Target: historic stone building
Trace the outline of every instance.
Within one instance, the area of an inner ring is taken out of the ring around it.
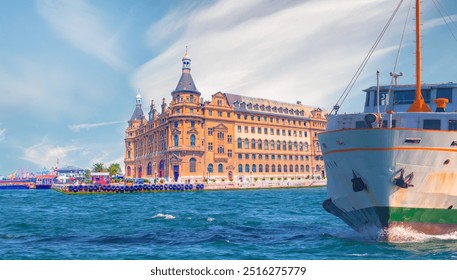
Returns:
[[[321,109],[302,105],[300,101],[295,104],[219,92],[215,93],[209,101],[204,101],[196,87],[191,75],[191,60],[186,52],[183,58],[182,75],[175,90],[171,94],[173,99],[167,105],[164,98],[158,112],[152,100],[147,119],[142,110],[142,99],[139,93],[136,98],[136,107],[126,129],[125,146],[125,170],[127,178],[162,178],[169,181],[202,181],[207,180],[221,182],[252,182],[261,179],[295,180],[313,177],[325,177],[324,164],[318,141],[317,134],[325,129],[326,120]]]

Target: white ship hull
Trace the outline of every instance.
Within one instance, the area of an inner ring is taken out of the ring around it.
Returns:
[[[371,129],[348,129],[323,132],[319,137],[326,165],[328,185],[328,198],[323,205],[326,210],[339,217],[356,230],[361,231],[368,227],[374,227],[383,231],[396,226],[408,227],[427,234],[442,234],[457,231],[457,170],[457,146],[452,146],[457,139],[457,131],[390,128]]]

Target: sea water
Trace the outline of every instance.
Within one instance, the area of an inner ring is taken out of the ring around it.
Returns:
[[[0,191],[0,259],[24,260],[28,259],[65,260],[86,259],[125,260],[135,259],[162,260],[289,259],[296,260],[383,259],[457,259],[457,234],[436,237],[413,233],[406,230],[397,234],[404,236],[404,242],[390,243],[377,241],[370,236],[356,233],[340,220],[325,211],[321,205],[326,196],[326,188],[303,188],[299,189],[282,189],[227,191],[211,191],[160,193],[67,195],[51,190]]]

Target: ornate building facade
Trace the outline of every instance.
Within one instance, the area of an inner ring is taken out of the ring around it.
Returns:
[[[125,170],[127,178],[142,178],[157,179],[162,178],[169,181],[217,181],[252,182],[263,178],[284,180],[289,179],[294,180],[319,177],[325,177],[324,163],[317,136],[318,133],[325,130],[326,120],[320,108],[305,106],[299,102],[295,104],[219,92],[215,93],[209,101],[204,101],[196,87],[191,75],[191,60],[186,52],[182,60],[182,75],[175,90],[171,94],[173,99],[167,105],[164,98],[158,112],[152,99],[147,119],[143,112],[141,94],[137,95],[135,109],[126,129],[125,144]]]

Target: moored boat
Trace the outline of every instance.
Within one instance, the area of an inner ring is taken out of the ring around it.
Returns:
[[[57,176],[53,174],[45,174],[43,175],[37,175],[36,178],[36,184],[35,182],[36,189],[50,189],[53,184],[54,183]]]
[[[374,230],[379,238],[393,240],[392,229],[400,227],[426,234],[435,235],[457,232],[457,84],[453,83],[421,85],[421,68],[420,1],[416,0],[416,85],[378,86],[366,89],[365,113],[338,115],[339,103],[328,117],[327,130],[318,136],[324,155],[328,179],[327,191],[328,197],[323,204],[324,209],[340,218],[355,230],[362,232]]]

